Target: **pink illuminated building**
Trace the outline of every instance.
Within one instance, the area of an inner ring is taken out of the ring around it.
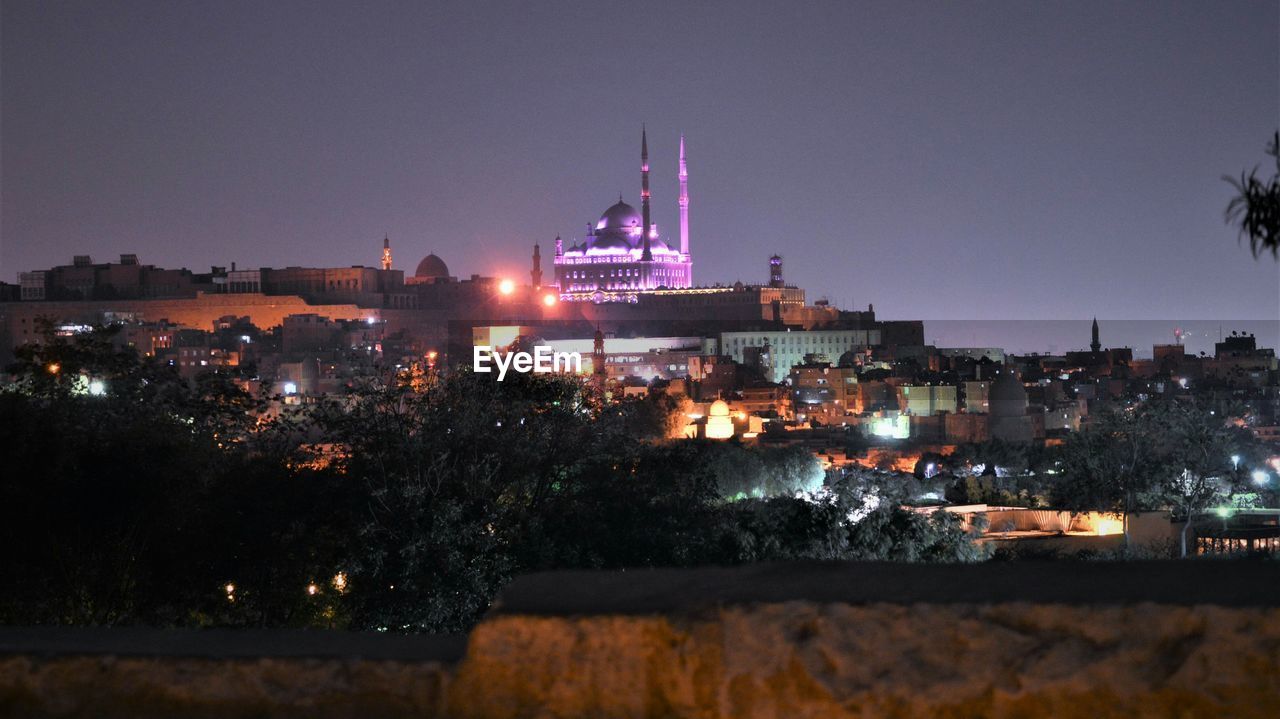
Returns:
[[[680,192],[680,241],[678,249],[662,239],[656,225],[651,221],[647,137],[642,129],[641,211],[621,200],[606,210],[582,243],[565,248],[559,236],[555,242],[555,273],[561,300],[599,302],[635,302],[639,292],[663,289],[679,289],[692,287],[692,260],[689,252],[687,170],[683,135],[680,144],[679,170]]]

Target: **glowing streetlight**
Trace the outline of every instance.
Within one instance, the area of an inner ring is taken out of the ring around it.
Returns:
[[[499,282],[498,289],[502,295],[511,295],[515,289],[515,282],[509,279],[504,279]]]
[[[1252,472],[1251,476],[1254,483],[1260,485],[1265,485],[1269,479],[1269,475],[1263,470],[1258,469]]]
[[[88,393],[93,396],[101,396],[106,394],[106,385],[104,381],[99,379],[94,379],[89,382],[88,387]]]
[[[317,594],[319,590],[319,588],[316,584],[312,583],[307,586],[307,594],[313,596]]]
[[[552,307],[558,302],[558,298],[552,294],[546,294],[543,298],[543,304],[548,307]]]
[[[1231,460],[1233,465],[1233,471],[1238,470],[1238,466],[1240,459],[1240,455],[1236,454],[1231,456]]]
[[[55,375],[59,373],[61,369],[59,363],[50,363],[47,367],[47,371],[51,374]]]

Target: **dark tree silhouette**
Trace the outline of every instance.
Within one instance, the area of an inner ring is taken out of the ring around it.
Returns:
[[[1237,194],[1229,203],[1225,211],[1225,218],[1228,224],[1238,226],[1240,238],[1247,237],[1254,257],[1269,251],[1275,259],[1280,259],[1280,130],[1273,135],[1266,151],[1275,161],[1276,171],[1269,180],[1258,179],[1258,167],[1247,173],[1242,172],[1239,179],[1228,175],[1223,178],[1235,188]]]

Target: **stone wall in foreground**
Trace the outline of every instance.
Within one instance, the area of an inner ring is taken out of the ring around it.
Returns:
[[[666,617],[501,617],[478,627],[449,691],[451,715],[461,717],[525,717],[534,706],[554,717],[1134,717],[1275,717],[1280,711],[1280,610],[1139,604],[1125,607],[1090,607],[1013,603],[989,605],[829,605],[791,602],[721,610],[705,617],[678,620]]]
[[[1273,562],[1188,561],[1115,564],[1076,562],[962,565],[790,564],[721,569],[551,573],[521,577],[505,590],[490,614],[465,641],[446,638],[302,632],[0,629],[0,716],[597,717],[1219,717],[1280,716],[1280,566]]]
[[[182,717],[305,717],[313,719],[431,717],[440,715],[449,666],[438,662],[367,660],[356,658],[250,658],[144,657],[108,655],[50,657],[30,654],[0,658],[0,716],[27,717],[141,718]]]

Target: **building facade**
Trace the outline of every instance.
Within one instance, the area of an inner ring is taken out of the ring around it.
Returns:
[[[565,248],[560,237],[556,237],[554,263],[556,280],[562,300],[597,302],[635,302],[637,293],[659,289],[679,289],[692,287],[692,261],[689,249],[687,171],[683,136],[680,143],[679,175],[680,179],[680,240],[678,248],[663,240],[651,216],[647,137],[642,129],[641,168],[641,210],[637,210],[619,197],[619,201],[604,212],[582,242]]]

